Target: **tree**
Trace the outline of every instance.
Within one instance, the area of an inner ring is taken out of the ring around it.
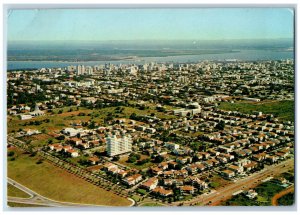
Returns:
[[[225,122],[224,121],[220,121],[216,126],[215,128],[219,130],[224,130],[225,126]]]
[[[61,135],[55,138],[58,140],[64,140],[65,138],[65,136],[63,135]]]
[[[14,151],[10,151],[6,154],[10,157],[14,156],[15,152]]]
[[[115,161],[119,161],[120,160],[120,156],[114,156],[112,160]]]
[[[137,159],[135,158],[137,157],[129,157],[127,161],[127,162],[131,163],[135,163]]]
[[[95,129],[96,127],[95,121],[91,121],[91,122],[88,126],[89,129]]]
[[[163,162],[164,158],[165,157],[163,157],[159,155],[155,157],[154,161],[155,163],[159,163]]]
[[[131,119],[135,120],[137,118],[137,114],[136,113],[132,113],[130,116],[130,120]]]

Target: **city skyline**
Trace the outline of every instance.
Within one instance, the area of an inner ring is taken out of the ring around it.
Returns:
[[[140,40],[221,40],[266,39],[294,38],[294,14],[292,9],[288,8],[207,8],[185,9],[146,9],[142,9],[66,9],[12,10],[9,12],[7,37],[9,42],[18,41],[89,41]]]

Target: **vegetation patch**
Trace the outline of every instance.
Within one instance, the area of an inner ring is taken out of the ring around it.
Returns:
[[[144,203],[139,206],[143,206],[154,207],[163,207],[164,205],[157,203],[153,203],[155,202],[151,203]]]
[[[288,193],[290,194],[285,195],[282,197],[278,199],[278,205],[283,206],[289,206],[294,204],[295,195],[294,192],[292,193]]]
[[[270,181],[261,184],[256,187],[255,190],[258,194],[258,196],[257,197],[253,199],[249,199],[244,193],[237,195],[230,199],[225,202],[222,203],[222,205],[231,206],[268,206],[272,205],[271,202],[273,196],[278,193],[284,189],[283,187]]]
[[[7,202],[8,207],[49,207],[45,205],[28,204],[20,203],[11,202]]]
[[[30,195],[14,186],[10,184],[7,184],[7,195],[11,197],[27,198],[31,197],[30,196]]]
[[[244,113],[250,114],[258,110],[265,114],[272,114],[277,117],[278,117],[279,120],[287,121],[294,121],[294,101],[284,100],[286,101],[273,101],[251,102],[247,102],[243,101],[234,103],[222,102],[219,107],[221,109],[231,111],[238,111]]]
[[[38,156],[32,157],[20,151],[15,150],[15,153],[18,153],[18,157],[13,161],[8,161],[8,176],[27,187],[44,196],[59,201],[78,203],[113,206],[127,206],[131,204],[131,202],[125,198],[120,197],[110,192],[95,186],[88,182],[69,173],[64,170],[54,166],[50,163],[45,161],[39,164],[36,163],[40,159]]]

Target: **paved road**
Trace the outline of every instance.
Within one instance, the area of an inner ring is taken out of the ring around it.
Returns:
[[[28,199],[33,198],[35,194],[35,192],[34,194],[31,190],[24,186],[9,178],[7,178],[7,183],[11,184],[12,185],[21,190],[29,195],[31,196],[25,199]]]
[[[272,199],[272,205],[274,206],[278,206],[278,199],[285,195],[289,194],[290,193],[294,192],[294,185],[280,192],[275,195],[274,196]]]
[[[221,201],[224,201],[231,198],[232,197],[232,193],[236,192],[240,190],[247,190],[255,187],[259,184],[260,184],[262,180],[270,176],[275,176],[287,171],[289,169],[293,169],[294,167],[294,159],[289,159],[279,164],[266,167],[261,171],[253,174],[244,179],[239,180],[232,184],[221,188],[216,190],[215,192],[208,194],[203,194],[189,201],[181,202],[176,202],[172,203],[173,206],[181,204],[186,205],[201,203],[204,205],[208,205],[213,206],[219,205]]]

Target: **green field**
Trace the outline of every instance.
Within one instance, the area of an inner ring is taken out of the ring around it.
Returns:
[[[42,205],[30,204],[18,203],[12,202],[7,202],[7,205],[10,207],[49,207],[47,206]]]
[[[242,102],[230,103],[226,102],[222,102],[219,107],[219,109],[221,109],[231,111],[237,111],[250,114],[255,111],[259,111],[265,114],[273,114],[273,115],[278,117],[279,120],[287,121],[294,121],[294,101],[270,101],[254,102],[250,102],[240,101]]]
[[[294,192],[292,193],[288,193],[290,194],[285,195],[282,197],[278,199],[278,205],[281,206],[289,206],[294,204],[295,196]]]
[[[147,207],[145,206],[150,207],[164,207],[164,205],[157,203],[144,203],[139,206],[144,206]]]
[[[255,199],[250,199],[243,194],[239,194],[239,195],[233,197],[225,202],[222,203],[223,206],[271,206],[271,201],[273,196],[281,191],[285,189],[285,188],[279,185],[272,182],[266,182],[261,184],[254,189],[258,194],[257,198]]]
[[[119,113],[116,107],[110,107],[91,110],[89,109],[81,107],[78,111],[75,107],[71,107],[58,109],[53,112],[56,114],[52,114],[47,113],[46,115],[27,120],[20,120],[18,117],[14,116],[13,117],[9,116],[7,120],[8,129],[8,133],[16,132],[20,129],[28,128],[31,129],[37,129],[46,133],[44,134],[50,133],[54,131],[59,131],[66,127],[70,127],[70,124],[76,122],[81,122],[94,121],[100,125],[104,125],[104,119],[110,115],[114,118],[129,118],[132,113],[136,113],[138,115],[149,115],[153,113],[157,117],[163,119],[170,119],[176,117],[173,115],[168,115],[162,112],[158,112],[154,107],[149,107],[149,109],[140,110],[140,109],[132,107],[124,107],[122,106],[118,108],[123,108],[123,112]],[[50,138],[45,138],[43,139],[38,139],[39,143],[36,142],[36,144],[43,145]],[[33,123],[37,121],[43,122],[40,125],[36,125]],[[64,112],[58,115],[58,110],[64,110]],[[84,116],[78,116],[79,112],[85,114]],[[73,111],[69,112],[67,111],[71,108]],[[45,122],[44,120],[48,120],[49,118],[49,122]]]
[[[21,151],[14,150],[18,155],[14,161],[8,161],[8,176],[32,190],[46,197],[59,201],[88,204],[115,206],[127,206],[131,204],[131,202],[125,198],[116,195],[93,185],[88,182],[69,173],[64,170],[54,166],[52,164],[45,161],[41,164],[37,164],[38,157],[31,157],[27,154],[25,154]]]
[[[29,198],[30,196],[30,195],[26,193],[21,190],[10,184],[7,184],[7,195],[11,197]]]

